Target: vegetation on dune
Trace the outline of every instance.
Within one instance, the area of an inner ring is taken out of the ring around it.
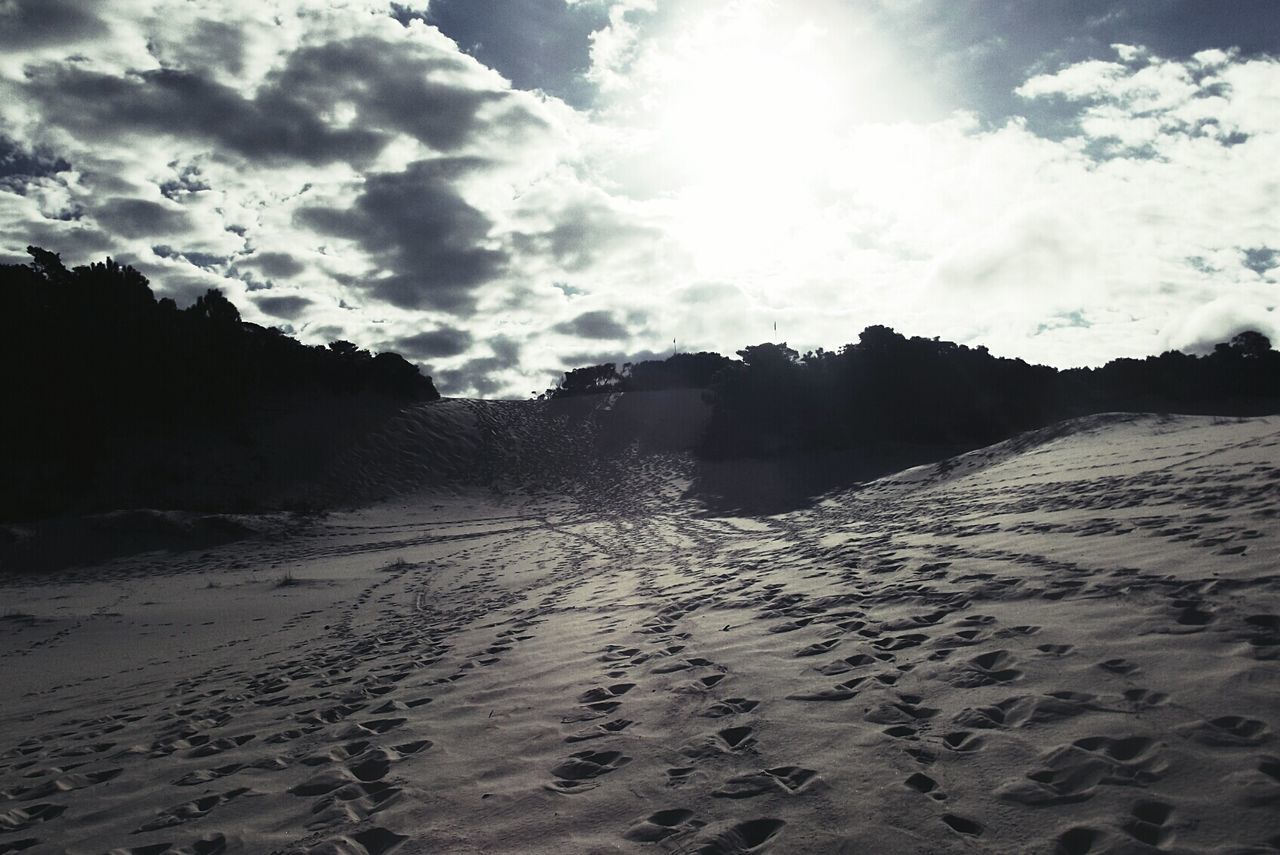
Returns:
[[[1203,357],[1173,351],[1144,359],[1117,359],[1100,368],[1062,370],[991,355],[985,347],[972,348],[939,339],[907,338],[885,326],[871,326],[838,351],[818,350],[801,355],[784,344],[762,343],[737,351],[738,361],[710,353],[676,355],[664,362],[584,367],[567,373],[563,382],[544,396],[552,399],[593,392],[686,387],[707,387],[713,415],[700,450],[705,457],[771,456],[795,452],[847,450],[890,442],[956,447],[984,445],[1068,417],[1111,411],[1150,411],[1237,415],[1280,411],[1280,355],[1265,336],[1253,331],[1243,332]]]
[[[555,399],[602,392],[623,391],[648,391],[679,388],[709,388],[719,373],[734,364],[732,360],[717,353],[701,352],[697,353],[678,353],[666,359],[624,364],[620,372],[614,362],[579,368],[566,372],[561,383],[538,397],[542,399]]]
[[[217,290],[211,290],[183,311],[170,299],[156,300],[144,275],[110,260],[68,270],[55,253],[29,246],[31,265],[0,265],[0,379],[10,406],[0,428],[9,482],[0,492],[0,517],[34,516],[63,509],[93,484],[102,461],[151,441],[218,433],[241,436],[246,445],[256,423],[308,400],[364,394],[392,400],[432,400],[440,397],[430,379],[394,352],[374,355],[342,340],[323,346],[306,346],[278,330],[241,321],[238,309]]]

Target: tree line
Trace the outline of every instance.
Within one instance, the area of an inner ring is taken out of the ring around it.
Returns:
[[[95,478],[101,462],[123,448],[145,444],[147,440],[213,430],[251,435],[255,423],[309,399],[365,393],[397,400],[432,400],[440,397],[430,379],[396,353],[372,354],[347,341],[307,347],[279,330],[242,321],[236,307],[215,288],[181,311],[172,299],[156,299],[142,273],[111,260],[68,269],[57,254],[30,246],[30,265],[0,265],[0,377],[7,398],[6,417],[0,421],[0,434],[9,482],[0,492],[0,518],[41,515],[66,508]]]
[[[737,351],[737,361],[714,353],[678,354],[664,361],[582,367],[566,373],[562,383],[542,395],[551,399],[595,392],[704,387],[713,412],[699,451],[704,457],[721,458],[846,450],[888,442],[975,448],[1065,418],[1107,411],[1140,411],[1249,415],[1280,411],[1280,355],[1265,336],[1253,330],[1240,333],[1202,357],[1171,351],[1144,359],[1116,359],[1099,368],[1058,369],[994,356],[984,346],[970,347],[935,338],[907,337],[880,325],[864,328],[857,341],[835,351],[817,350],[802,355],[784,343],[762,343]]]

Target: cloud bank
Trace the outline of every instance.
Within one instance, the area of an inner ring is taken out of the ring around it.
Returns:
[[[970,22],[936,4],[661,3],[656,0],[521,0],[498,12],[445,1],[421,9],[369,0],[226,3],[145,0],[111,3],[11,0],[0,8],[0,257],[15,263],[34,242],[80,264],[110,254],[137,267],[180,303],[218,286],[256,323],[286,325],[307,341],[347,340],[399,350],[428,369],[446,394],[525,397],[585,356],[713,349],[728,353],[766,338],[802,349],[850,342],[869,323],[990,346],[994,352],[1066,366],[1209,344],[1250,326],[1280,340],[1276,292],[1280,186],[1280,60],[1262,48],[1244,10],[1236,43],[1220,21],[1208,44],[1162,23],[1145,4],[1088,25],[1089,43],[1063,54],[1007,34],[986,43]],[[936,83],[947,67],[984,82],[971,104]],[[924,64],[918,50],[927,20],[935,58]]]

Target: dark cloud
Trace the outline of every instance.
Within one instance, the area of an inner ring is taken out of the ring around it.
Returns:
[[[344,340],[347,335],[346,330],[341,327],[334,325],[324,325],[310,329],[310,333],[314,336],[326,342],[338,340]]]
[[[101,35],[106,32],[106,24],[92,11],[101,4],[93,0],[8,0],[0,4],[0,49],[25,49],[74,42]]]
[[[495,335],[485,341],[493,352],[492,356],[474,358],[465,362],[458,368],[432,372],[433,381],[442,392],[449,395],[476,394],[482,396],[492,396],[507,388],[508,384],[494,377],[498,372],[519,367],[521,346],[516,339],[503,335]]]
[[[289,278],[303,272],[307,267],[288,253],[275,251],[255,252],[251,257],[242,263],[254,267],[267,277],[276,278]]]
[[[6,136],[0,133],[0,186],[9,186],[21,193],[27,183],[32,180],[53,175],[71,169],[71,165],[66,160],[51,153],[27,150]]]
[[[543,126],[542,120],[514,102],[510,93],[440,80],[440,73],[458,74],[470,71],[468,60],[426,48],[414,42],[388,42],[367,36],[300,49],[250,97],[191,68],[167,68],[117,76],[66,66],[47,66],[35,71],[25,87],[29,99],[42,105],[46,115],[88,140],[157,133],[204,139],[256,160],[286,159],[318,164],[341,160],[362,164],[378,154],[396,131],[407,133],[439,151],[452,152],[474,141],[480,135],[513,137]],[[203,57],[181,53],[183,61],[200,69],[213,65],[234,66],[241,62],[234,31],[208,23]],[[324,118],[340,105],[353,105],[358,114],[349,127],[332,128]],[[507,102],[481,117],[484,107]]]
[[[245,41],[242,27],[236,23],[203,19],[194,22],[183,34],[181,42],[176,45],[151,43],[151,49],[165,65],[177,65],[190,70],[210,71],[224,69],[236,75],[243,73],[245,62]]]
[[[363,161],[380,152],[388,137],[363,128],[329,129],[311,106],[269,86],[252,99],[243,98],[236,90],[186,71],[163,69],[118,77],[71,67],[45,68],[36,73],[26,87],[29,98],[42,104],[45,114],[88,139],[105,139],[127,135],[159,133],[210,139],[237,153],[257,159],[285,158],[317,163],[339,160]]]
[[[614,250],[637,246],[660,239],[661,233],[656,229],[629,221],[608,206],[594,201],[572,203],[557,213],[555,225],[546,231],[519,235],[516,239],[516,246],[527,252],[542,255],[551,255],[562,269],[570,271],[581,271],[593,265],[600,258],[610,255]],[[561,283],[554,283],[556,287],[568,294],[577,290]]]
[[[456,56],[434,53],[427,55],[402,45],[366,37],[303,49],[292,55],[286,67],[267,84],[274,93],[287,94],[315,110],[327,110],[342,102],[356,104],[361,126],[403,131],[440,151],[452,152],[467,144],[479,131],[492,132],[491,121],[519,126],[540,123],[533,115],[511,103],[504,118],[479,117],[483,106],[511,99],[508,92],[473,89],[435,79],[441,72],[459,72],[468,69],[464,61]]]
[[[488,343],[494,354],[494,358],[501,360],[508,367],[513,367],[519,364],[521,345],[515,338],[503,335],[497,335],[488,339]]]
[[[397,339],[392,343],[390,348],[412,359],[423,359],[454,356],[463,353],[471,346],[472,338],[468,332],[450,327],[443,327],[435,330],[426,331]]]
[[[178,200],[187,195],[204,191],[211,189],[210,185],[202,178],[198,167],[188,165],[174,179],[161,183],[159,187],[161,194],[170,199]]]
[[[69,264],[99,260],[108,255],[118,252],[119,242],[99,228],[78,222],[53,219],[43,219],[22,223],[22,233],[24,242],[62,254],[64,261]]]
[[[628,330],[616,320],[613,314],[607,311],[590,311],[581,314],[574,318],[556,325],[553,329],[557,332],[584,338],[609,340],[624,339],[629,336]]]
[[[431,372],[432,380],[443,395],[456,395],[473,392],[481,397],[492,396],[503,388],[504,384],[493,377],[492,373],[507,367],[500,359],[485,357],[467,361],[457,369]]]
[[[1261,276],[1265,276],[1266,272],[1280,265],[1280,251],[1270,247],[1244,248],[1244,266]]]
[[[151,249],[158,257],[183,259],[196,266],[203,268],[212,268],[220,266],[228,262],[229,257],[196,251],[175,249],[166,245],[155,245]]]
[[[359,285],[378,298],[405,308],[434,308],[461,312],[473,307],[473,289],[501,273],[506,263],[506,254],[483,246],[492,224],[482,212],[468,204],[454,188],[454,181],[469,171],[483,166],[485,162],[469,158],[421,161],[411,164],[404,172],[372,174],[366,180],[363,190],[352,206],[303,208],[296,216],[300,223],[318,231],[354,240],[381,266],[381,274]]]
[[[314,302],[310,299],[300,296],[294,295],[290,296],[268,296],[260,297],[255,300],[257,306],[265,313],[277,317],[294,320],[308,307]]]
[[[98,205],[94,210],[95,219],[104,230],[126,237],[135,238],[186,232],[192,228],[190,217],[185,211],[172,209],[158,203],[145,200],[113,197]]]
[[[539,89],[555,95],[576,106],[586,106],[592,101],[593,90],[584,76],[590,65],[590,34],[608,25],[607,4],[587,3],[566,4],[565,0],[432,0],[424,18],[457,42],[462,49],[488,66],[500,72],[518,88],[529,90]]]

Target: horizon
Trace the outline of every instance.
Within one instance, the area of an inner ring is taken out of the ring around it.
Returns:
[[[69,267],[110,256],[145,273],[159,296],[187,305],[208,288],[220,288],[250,322],[279,327],[309,344],[342,339],[405,355],[449,397],[521,400],[577,366],[667,358],[673,337],[683,352],[737,353],[736,342],[783,341],[802,354],[876,324],[1065,370],[1174,351],[1201,352],[1247,328],[1279,340],[1280,186],[1261,180],[1280,155],[1280,21],[1269,2],[1092,2],[1074,5],[808,0],[799,4],[606,0],[261,3],[204,11],[162,0],[123,9],[102,3],[16,1],[1,9],[0,263],[23,263],[27,243],[60,253]]]
[[[1094,365],[1052,366],[994,352],[981,342],[959,343],[937,336],[909,336],[882,324],[869,324],[849,340],[831,349],[821,345],[804,352],[797,351],[785,341],[762,341],[736,348],[728,352],[681,350],[676,342],[667,353],[647,353],[641,359],[622,356],[611,361],[567,365],[562,373],[553,378],[545,390],[533,390],[526,396],[498,396],[441,394],[439,398],[455,400],[509,401],[540,400],[554,392],[575,370],[610,365],[616,371],[619,379],[626,379],[629,367],[644,364],[663,363],[679,355],[698,355],[711,353],[732,362],[742,362],[747,351],[756,348],[773,347],[792,351],[796,365],[803,365],[810,356],[840,356],[846,347],[857,347],[863,334],[871,330],[886,330],[907,340],[917,340],[942,343],[984,352],[994,359],[1012,359],[1036,368],[1048,367],[1058,373],[1103,368],[1123,359],[1150,360],[1174,353],[1195,357],[1212,355],[1218,346],[1235,345],[1239,335],[1250,333],[1261,336],[1262,343],[1275,350],[1269,337],[1252,329],[1245,329],[1219,342],[1204,342],[1195,348],[1174,349],[1133,357],[1111,357]],[[392,350],[383,350],[344,340],[315,342],[314,345],[342,345],[375,355],[380,353],[402,355]],[[48,252],[38,247],[27,247],[33,261],[25,266],[42,276],[40,254]],[[239,322],[277,331],[296,341],[291,332],[286,332],[278,326],[264,326],[238,317]],[[176,305],[180,312],[199,308],[198,302],[210,298],[207,293],[185,306]],[[602,394],[618,391],[651,391],[646,389],[628,390],[601,389],[596,392]],[[157,301],[155,284],[143,278]],[[108,256],[105,263],[108,268],[117,261]],[[434,379],[423,372],[424,377],[434,385]],[[126,271],[135,269],[125,265],[122,269]],[[414,365],[418,370],[422,374],[422,366]],[[221,296],[221,289],[212,289]],[[240,308],[231,302],[237,313]]]

